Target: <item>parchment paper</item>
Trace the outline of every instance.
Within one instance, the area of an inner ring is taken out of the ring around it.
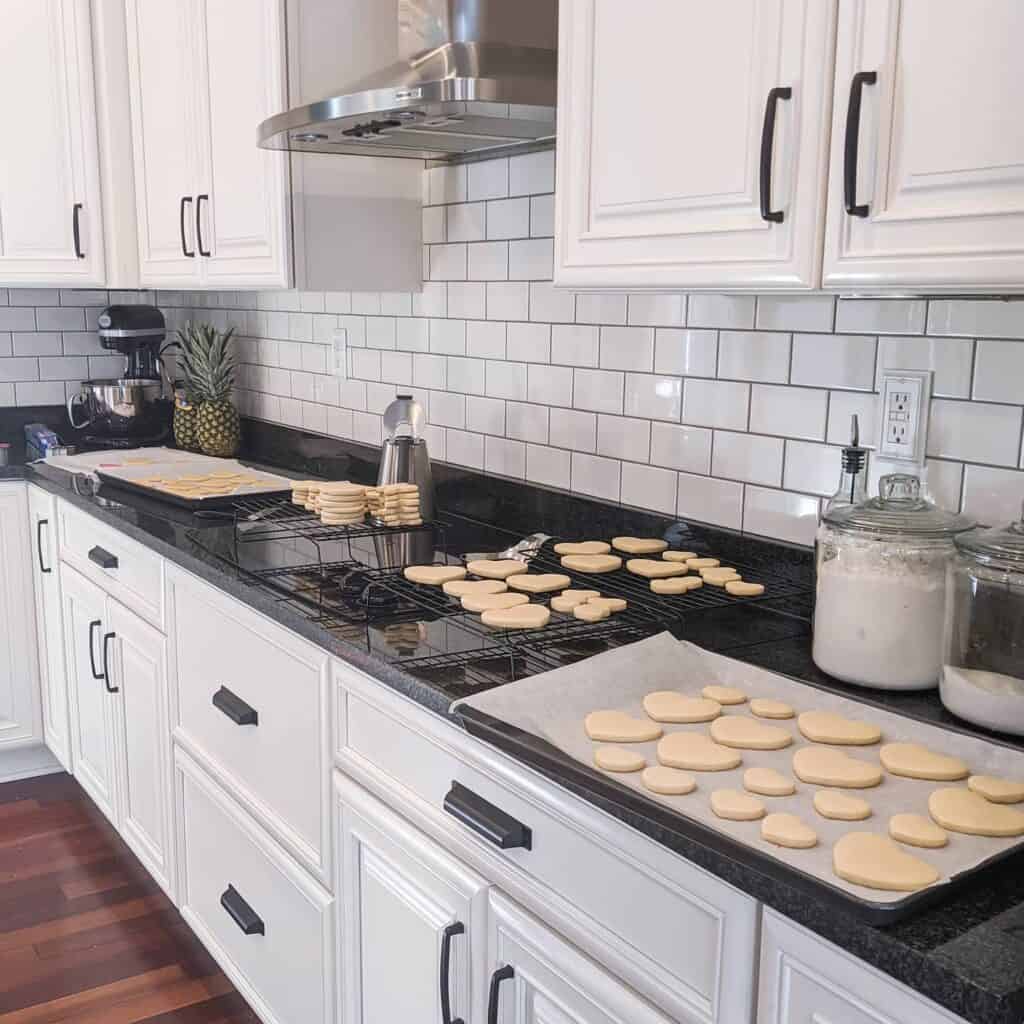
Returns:
[[[595,743],[586,736],[582,721],[590,711],[612,707],[646,719],[641,700],[650,691],[666,689],[697,697],[704,685],[715,683],[737,687],[751,697],[775,698],[791,704],[797,712],[823,709],[870,722],[882,728],[882,742],[911,741],[963,759],[974,773],[1024,780],[1024,752],[913,720],[811,687],[792,679],[707,651],[664,633],[556,670],[509,683],[452,705],[466,704],[545,740],[592,768]],[[811,745],[800,733],[794,720],[756,720],[791,731],[795,743],[781,751],[742,751],[743,762],[737,769],[721,772],[695,772],[698,788],[687,796],[661,796],[644,789],[638,773],[608,773],[611,778],[686,817],[696,820],[864,900],[882,905],[907,899],[908,893],[889,893],[847,883],[832,873],[832,846],[847,831],[869,831],[886,835],[890,815],[908,811],[928,816],[927,799],[933,789],[946,786],[965,786],[965,782],[932,782],[885,775],[880,787],[843,791],[867,799],[874,813],[860,823],[824,819],[813,809],[813,795],[820,787],[799,782],[792,770],[792,756],[799,747]],[[798,790],[792,797],[760,797],[770,812],[796,813],[819,834],[819,845],[809,850],[788,850],[760,839],[760,822],[731,822],[714,816],[708,800],[713,789],[743,789],[742,773],[750,766],[772,767],[794,780]],[[938,886],[1023,842],[1024,837],[1002,839],[950,834],[948,846],[939,850],[902,848],[934,865],[941,875]],[[878,745],[838,748],[858,758],[878,764]],[[657,764],[656,742],[627,745],[645,756],[649,764]],[[707,733],[708,723],[696,725],[663,724],[664,733],[686,731]],[[723,714],[751,715],[748,704],[723,708]]]

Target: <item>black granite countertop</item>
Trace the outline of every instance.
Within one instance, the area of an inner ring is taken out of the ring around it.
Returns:
[[[893,926],[877,927],[813,898],[804,891],[702,847],[660,823],[543,765],[533,765],[558,783],[975,1024],[1008,1024],[1024,1020],[1024,872],[1019,859],[1008,861],[954,897]],[[300,609],[253,584],[251,576],[226,558],[235,527],[222,523],[198,523],[188,512],[83,486],[80,480],[44,465],[0,468],[0,480],[25,478],[113,526],[135,540],[431,710],[446,716],[452,699],[467,695],[464,682],[408,670],[423,650],[408,652],[378,641],[365,629],[323,628]],[[487,550],[486,543],[539,529],[556,535],[595,536],[662,533],[672,525],[664,518],[438,466],[436,470],[439,504],[451,513],[449,527],[457,550]],[[735,608],[695,621],[686,638],[739,659],[927,721],[979,734],[944,711],[936,693],[865,693],[826,677],[812,665],[807,615],[769,604],[756,609]],[[299,474],[372,481],[375,453],[362,447],[249,423],[250,458],[257,463],[289,467]],[[688,543],[736,557],[763,543],[690,524],[684,526]],[[771,555],[797,574],[812,570],[807,550],[771,544]],[[446,641],[432,639],[429,631],[422,643],[444,650]],[[1021,747],[1019,740],[999,736],[1000,741]]]

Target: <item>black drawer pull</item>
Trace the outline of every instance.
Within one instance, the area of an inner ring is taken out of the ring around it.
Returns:
[[[202,208],[204,201],[208,203],[210,197],[206,194],[201,194],[196,197],[195,207],[196,217],[196,232],[197,246],[200,256],[207,257],[211,256],[211,252],[204,247],[202,228]]]
[[[185,222],[186,205],[192,204],[193,198],[189,196],[184,196],[180,198],[179,215],[179,223],[181,247],[183,255],[190,258],[194,258],[196,254],[194,249],[190,251],[187,247]]]
[[[465,926],[459,922],[455,922],[444,928],[440,960],[440,993],[442,1024],[464,1024],[463,1018],[451,1018],[450,993],[450,970],[451,944],[454,937],[465,933]]]
[[[862,94],[865,85],[875,85],[877,81],[877,72],[857,72],[853,78],[849,95],[844,144],[844,206],[848,215],[864,218],[869,214],[869,204],[857,204],[857,170],[859,146]]]
[[[81,243],[80,220],[80,215],[83,208],[83,203],[75,203],[73,206],[73,238],[74,252],[77,259],[84,259],[86,254],[82,249]]]
[[[48,525],[48,519],[44,518],[37,519],[37,555],[40,573],[47,574],[52,572],[52,567],[45,566],[43,561],[42,538],[43,527]]]
[[[265,935],[265,927],[263,921],[232,885],[229,885],[220,898],[221,905],[233,919],[243,933],[247,935]]]
[[[103,660],[102,671],[102,676],[106,689],[108,693],[114,694],[119,692],[119,687],[112,686],[110,682],[109,671],[109,642],[116,637],[116,633],[109,632],[103,635],[102,650],[102,656]]]
[[[487,1024],[498,1024],[498,1017],[501,983],[514,978],[515,972],[511,965],[505,965],[494,972],[490,980],[487,1015]]]
[[[531,829],[459,783],[453,781],[452,786],[444,800],[444,810],[481,836],[501,849],[523,848],[528,850],[532,848],[532,834]]]
[[[236,724],[240,726],[258,726],[258,712],[247,703],[223,685],[212,697],[212,704]]]
[[[118,557],[112,554],[99,546],[94,546],[88,553],[88,558],[97,565],[106,570],[117,569],[119,564]]]
[[[89,625],[89,635],[88,640],[90,665],[93,678],[97,680],[105,680],[105,672],[97,672],[95,657],[95,634],[101,625],[101,620],[92,620]]]
[[[784,212],[771,210],[772,176],[772,167],[777,106],[779,100],[789,100],[792,96],[792,87],[775,87],[770,90],[766,104],[762,132],[760,162],[760,211],[762,220],[773,223],[782,223],[784,219]]]

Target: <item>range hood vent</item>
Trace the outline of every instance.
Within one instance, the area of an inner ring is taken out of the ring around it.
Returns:
[[[455,164],[554,144],[557,82],[557,0],[397,0],[400,62],[337,90],[335,94],[264,120],[259,129],[260,147],[302,152],[402,157]]]

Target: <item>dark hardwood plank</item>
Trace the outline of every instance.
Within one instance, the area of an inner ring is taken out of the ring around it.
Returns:
[[[63,774],[0,785],[0,1024],[260,1024],[255,1016],[170,903],[74,780]]]

